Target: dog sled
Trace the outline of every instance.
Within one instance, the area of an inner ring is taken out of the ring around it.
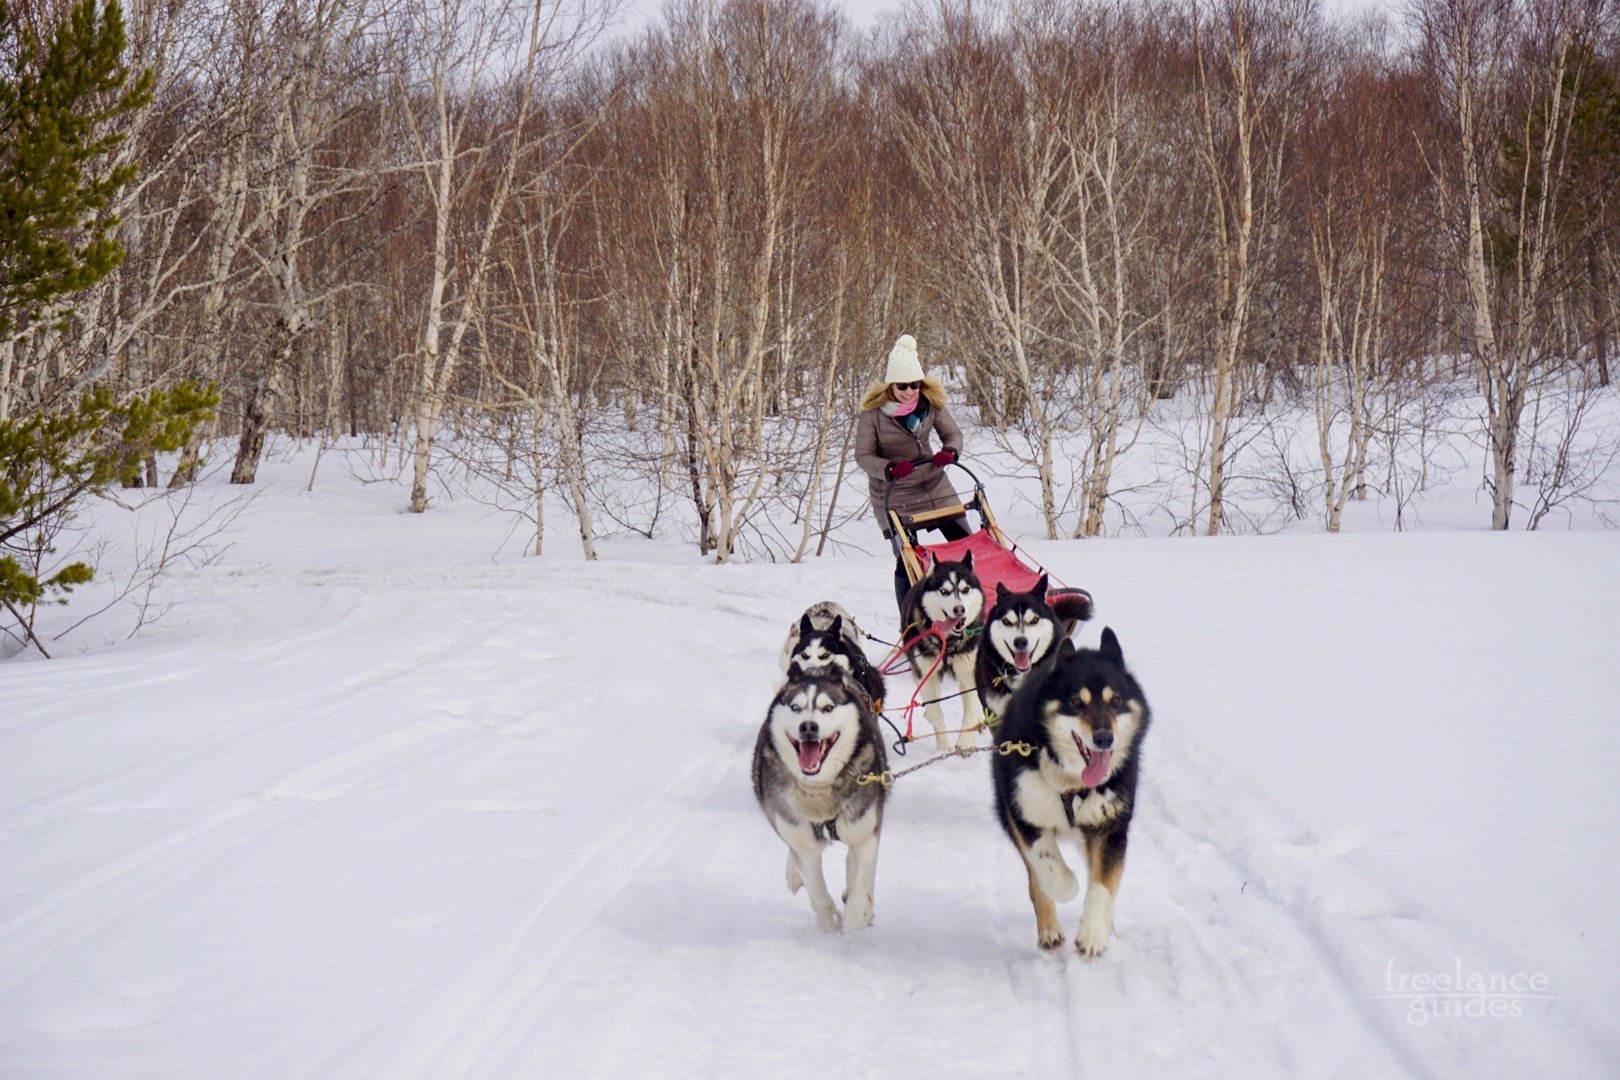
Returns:
[[[907,516],[889,506],[893,483],[885,494],[884,513],[889,523],[892,545],[912,586],[923,580],[931,563],[961,560],[971,551],[974,571],[989,603],[995,596],[998,583],[1014,593],[1031,591],[1044,573],[1052,583],[1046,599],[1061,619],[1086,619],[1092,606],[1092,597],[1086,590],[1058,584],[1058,579],[1025,552],[999,527],[980,478],[958,459],[950,465],[963,471],[973,481],[973,494],[969,499]],[[923,545],[918,538],[918,532],[970,512],[978,516],[978,528],[962,539]],[[933,463],[931,458],[913,460],[914,468]]]
[[[998,525],[981,480],[970,468],[958,461],[949,463],[962,470],[973,482],[972,497],[910,515],[891,507],[892,482],[885,493],[884,512],[889,524],[892,544],[911,586],[918,586],[935,564],[959,562],[972,555],[972,571],[984,594],[984,608],[987,612],[996,602],[998,588],[1003,587],[1011,593],[1030,593],[1046,578],[1045,602],[1059,622],[1059,636],[1068,639],[1078,623],[1090,618],[1093,601],[1088,591],[1063,584],[1017,545]],[[955,677],[962,688],[953,694],[924,698],[945,660],[951,637],[963,631],[915,623],[901,627],[901,639],[878,667],[882,675],[898,674],[910,666],[905,655],[918,643],[931,636],[938,639],[937,653],[919,675],[917,686],[906,705],[898,710],[904,718],[904,731],[883,715],[898,736],[892,750],[902,756],[914,738],[914,715],[920,709],[928,711],[949,698],[977,694],[977,687],[969,686],[960,673]],[[963,538],[932,544],[920,543],[918,532],[971,513],[978,517],[978,527]],[[932,458],[912,461],[914,467],[932,463]],[[977,730],[972,722],[964,731]]]

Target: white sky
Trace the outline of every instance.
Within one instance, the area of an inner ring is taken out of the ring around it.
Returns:
[[[844,9],[856,27],[864,28],[875,23],[880,15],[898,11],[903,0],[841,0],[837,5]],[[1331,12],[1355,12],[1380,8],[1394,12],[1401,7],[1405,0],[1323,0],[1325,8]],[[627,8],[623,17],[626,28],[657,18],[666,0],[627,0]]]
[[[869,25],[875,20],[880,11],[898,9],[898,0],[843,0],[839,5],[847,12],[855,25],[861,27]],[[657,18],[667,0],[626,0],[626,12],[624,19],[627,25],[633,22],[637,24]]]

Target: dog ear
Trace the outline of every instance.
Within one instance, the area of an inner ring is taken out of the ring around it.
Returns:
[[[1076,654],[1076,647],[1072,639],[1065,638],[1060,641],[1056,655],[1058,659],[1066,659]]]
[[[1102,632],[1100,650],[1101,654],[1123,664],[1123,653],[1117,637],[1110,627],[1105,627]]]
[[[1007,597],[1011,595],[1011,591],[1006,587],[1004,583],[998,581],[996,584],[996,598],[995,603],[999,605],[1004,602]]]
[[[835,638],[842,637],[842,615],[836,615],[828,628],[828,634]]]
[[[801,618],[799,625],[799,633],[800,637],[804,637],[812,632],[814,628],[810,615],[807,611]]]
[[[1049,582],[1047,573],[1042,572],[1034,588],[1031,590],[1036,597],[1044,600],[1048,589]]]
[[[804,670],[798,662],[794,661],[789,666],[786,677],[788,682],[791,683],[803,681],[804,677]]]
[[[973,563],[973,552],[970,550],[965,552],[961,561],[964,567],[971,570]]]

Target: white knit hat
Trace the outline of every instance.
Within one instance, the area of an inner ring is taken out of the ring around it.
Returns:
[[[910,334],[902,334],[896,340],[888,354],[885,382],[890,384],[907,382],[922,381],[925,376],[918,357],[916,341]]]

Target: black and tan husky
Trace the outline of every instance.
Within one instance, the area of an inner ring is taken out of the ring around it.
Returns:
[[[1141,744],[1151,720],[1149,705],[1138,683],[1126,668],[1118,638],[1105,627],[1099,649],[1076,649],[1065,640],[1048,663],[1037,669],[1015,695],[997,738],[1034,747],[1029,757],[1014,753],[992,758],[997,815],[1025,864],[1041,949],[1055,949],[1065,942],[1054,905],[1079,895],[1080,884],[1059,850],[1059,839],[1074,840],[1086,856],[1087,885],[1076,947],[1088,959],[1103,954],[1112,930],[1112,913],[1123,869],[1139,771]]]

